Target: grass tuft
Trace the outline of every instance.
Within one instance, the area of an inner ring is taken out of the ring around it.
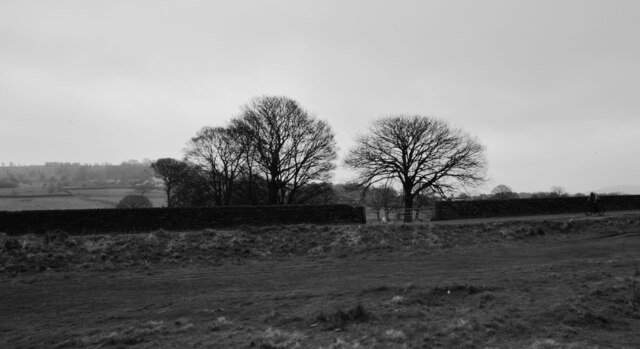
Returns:
[[[340,309],[329,315],[321,314],[316,317],[317,321],[325,324],[325,329],[327,330],[342,329],[352,323],[363,323],[368,321],[372,318],[372,314],[364,308],[361,304],[357,304],[355,307],[345,311]]]
[[[406,335],[403,331],[399,330],[389,329],[384,332],[384,337],[387,339],[394,341],[402,341],[406,339]]]
[[[269,327],[262,335],[260,339],[262,343],[258,348],[265,349],[274,349],[297,348],[301,347],[301,341],[307,337],[304,334],[298,331],[291,331],[293,332],[273,328]]]

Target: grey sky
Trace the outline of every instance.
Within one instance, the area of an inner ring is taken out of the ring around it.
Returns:
[[[616,184],[640,184],[640,136],[640,39],[640,2],[636,1],[286,1],[54,1],[0,0],[0,161],[31,164],[53,161],[118,163],[130,159],[181,157],[186,142],[204,125],[224,125],[251,97],[263,95],[287,95],[333,126],[343,156],[357,134],[365,132],[371,120],[394,113],[417,113],[440,117],[476,136],[487,148],[489,183],[485,189],[505,183],[517,191],[544,191],[557,184],[571,192],[586,191]],[[335,181],[348,180],[349,172],[339,168]]]

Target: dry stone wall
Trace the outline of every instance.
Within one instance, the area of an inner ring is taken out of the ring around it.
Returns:
[[[32,233],[40,234],[54,230],[62,230],[70,234],[89,234],[115,232],[143,232],[161,229],[170,230],[189,230],[209,228],[225,228],[243,225],[252,225],[256,226],[290,224],[361,224],[366,222],[363,207],[347,205],[284,205],[280,206],[242,206],[199,208],[166,208],[120,209],[62,210],[0,212],[0,232],[12,235]]]
[[[562,197],[560,198],[522,199],[498,200],[441,201],[436,203],[435,215],[434,220],[446,220],[472,218],[503,217],[514,216],[537,215],[572,213],[579,213],[584,212],[586,205],[586,197]],[[601,201],[605,211],[640,210],[640,195],[625,195],[623,196],[601,196]]]

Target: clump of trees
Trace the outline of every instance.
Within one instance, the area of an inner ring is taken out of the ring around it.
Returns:
[[[483,146],[466,132],[435,118],[418,115],[395,115],[375,121],[369,129],[369,133],[358,138],[345,161],[346,165],[356,170],[359,176],[353,183],[335,186],[329,182],[337,155],[335,136],[328,123],[315,117],[290,98],[278,96],[263,96],[252,100],[241,107],[241,113],[223,127],[205,126],[187,144],[184,160],[165,158],[152,162],[151,167],[164,184],[168,207],[191,206],[322,203],[339,201],[352,203],[365,201],[375,209],[387,212],[400,201],[403,208],[403,221],[412,221],[414,204],[423,205],[433,196],[448,197],[461,188],[474,187],[484,181],[486,164]],[[354,195],[355,190],[361,193],[359,200]]]
[[[188,142],[183,161],[167,158],[154,161],[151,166],[158,178],[163,181],[169,207],[182,206],[204,206],[242,204],[284,204],[317,203],[333,199],[332,185],[328,182],[335,167],[333,162],[337,157],[335,136],[327,122],[318,119],[302,108],[297,101],[281,96],[265,96],[253,99],[242,107],[240,115],[232,119],[228,125],[223,127],[204,127]]]
[[[333,162],[337,158],[335,136],[328,123],[312,116],[295,101],[285,97],[263,97],[254,99],[243,107],[242,115],[232,121],[233,127],[242,137],[245,143],[249,145],[251,164],[255,166],[255,170],[263,174],[267,184],[267,192],[268,204],[294,204],[300,196],[303,187],[313,182],[328,181],[335,166]]]

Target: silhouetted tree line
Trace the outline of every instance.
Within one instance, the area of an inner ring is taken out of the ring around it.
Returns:
[[[223,127],[204,126],[188,143],[183,160],[167,158],[160,159],[150,164],[156,175],[163,181],[169,207],[182,206],[201,206],[283,204],[303,204],[331,202],[334,198],[333,186],[329,181],[337,154],[334,134],[327,122],[314,117],[293,100],[286,97],[267,96],[254,99],[242,107],[241,114]]]
[[[526,199],[530,198],[532,199],[563,198],[572,196],[575,197],[585,197],[589,195],[582,193],[569,194],[563,186],[552,186],[549,191],[527,192],[514,192],[508,185],[500,184],[493,188],[491,192],[475,195],[470,195],[466,193],[460,193],[454,198],[457,200],[499,200],[522,199]],[[610,193],[600,193],[600,195],[607,196],[614,196],[625,195],[624,193],[618,192],[614,192]]]
[[[336,157],[336,144],[333,132],[327,123],[312,116],[295,101],[286,97],[265,96],[253,99],[242,107],[240,115],[234,118],[224,127],[203,127],[188,143],[183,160],[164,158],[151,163],[151,167],[164,184],[168,206],[195,206],[326,203],[331,202],[365,202],[373,207],[388,210],[391,206],[404,208],[404,221],[412,221],[414,204],[421,206],[428,196],[448,196],[460,186],[472,186],[483,182],[485,168],[484,147],[464,131],[451,127],[445,121],[418,115],[397,115],[374,121],[367,135],[360,136],[344,163],[358,172],[358,176],[353,183],[337,187],[329,182]]]

